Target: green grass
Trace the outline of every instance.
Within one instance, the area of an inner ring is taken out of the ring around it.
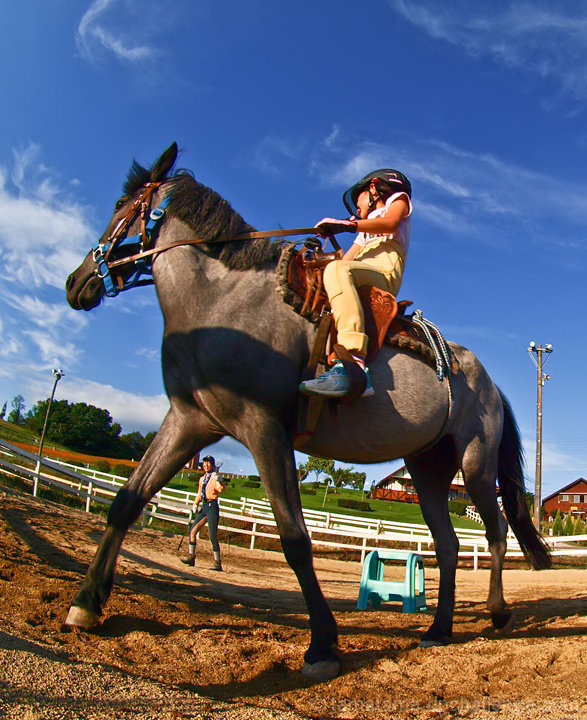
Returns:
[[[419,505],[381,500],[368,500],[371,508],[371,512],[363,512],[338,506],[338,498],[367,499],[361,491],[343,488],[334,493],[333,489],[329,486],[324,503],[325,486],[320,484],[315,495],[301,493],[303,508],[343,515],[407,523],[425,524]],[[243,497],[260,500],[267,499],[263,488],[244,487],[247,477],[230,480],[222,497],[226,499],[237,500]],[[24,427],[0,420],[0,437],[10,442],[19,442],[33,444],[39,442],[39,437]],[[200,471],[182,471],[170,481],[169,487],[186,492],[197,492]],[[465,529],[480,529],[484,526],[465,517],[461,517],[451,514],[451,518],[455,527]],[[105,458],[113,467],[119,460]],[[59,449],[69,450],[64,447]]]
[[[17,442],[28,444],[39,444],[40,440],[40,437],[27,428],[8,422],[4,420],[0,420],[0,437],[5,440],[12,443]]]

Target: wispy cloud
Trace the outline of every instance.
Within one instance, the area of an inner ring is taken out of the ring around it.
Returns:
[[[144,63],[157,55],[156,50],[151,46],[144,44],[136,44],[125,27],[137,28],[143,24],[139,23],[145,12],[144,3],[127,3],[123,5],[117,0],[95,0],[84,14],[78,26],[76,38],[78,48],[83,56],[89,60],[95,60],[105,51],[119,60],[131,64]],[[122,10],[127,10],[133,17],[133,22],[126,24],[121,14]],[[115,5],[117,6],[115,15],[107,12]]]
[[[14,153],[10,166],[0,166],[0,310],[2,317],[0,329],[2,339],[0,373],[6,378],[18,378],[22,383],[53,366],[64,364],[74,368],[81,360],[82,351],[75,338],[88,322],[87,317],[72,310],[65,301],[64,285],[68,272],[78,264],[87,250],[93,235],[87,217],[89,211],[67,195],[59,177],[42,162],[40,147],[32,144]]]
[[[40,298],[27,295],[10,296],[2,294],[6,304],[26,316],[30,323],[45,330],[58,328],[72,332],[77,332],[87,325],[87,316],[71,310],[64,301],[58,303],[44,302]]]
[[[252,163],[257,169],[268,175],[277,176],[282,175],[288,172],[287,168],[290,163],[301,164],[307,156],[308,150],[308,143],[304,140],[300,138],[283,138],[275,135],[271,135],[264,138],[259,142],[254,150],[252,157]]]
[[[82,354],[81,348],[73,341],[61,339],[53,333],[37,329],[30,329],[23,331],[23,335],[29,338],[36,347],[41,359],[46,367],[59,365],[63,365],[66,359],[70,367],[77,365]]]
[[[494,242],[515,236],[521,241],[570,248],[582,247],[587,214],[587,188],[577,183],[515,164],[490,153],[475,152],[439,140],[406,134],[387,142],[374,142],[346,135],[339,130],[334,140],[332,134],[323,142],[314,146],[309,171],[321,185],[345,188],[375,167],[397,167],[410,177],[414,191],[414,203],[420,218],[455,237],[473,238]],[[561,215],[565,217],[567,231],[564,237],[545,230],[559,225]]]
[[[47,285],[63,289],[68,270],[77,265],[89,247],[93,234],[87,218],[87,209],[67,196],[60,185],[59,180],[40,160],[40,147],[31,143],[26,149],[14,152],[13,167],[0,167],[0,252],[2,259],[0,266],[0,279],[7,284],[15,283],[28,287],[41,287]]]
[[[513,0],[482,5],[460,0],[439,3],[432,0],[419,0],[413,3],[406,0],[388,0],[390,6],[405,19],[433,38],[445,41],[462,48],[472,57],[490,57],[497,63],[541,77],[555,80],[564,94],[580,99],[587,95],[587,8],[581,0],[570,0],[564,3],[554,3],[543,0]]]
[[[113,418],[125,428],[136,429],[146,432],[158,429],[169,408],[168,398],[164,394],[150,396],[127,392],[110,385],[106,385],[82,378],[66,376],[60,383],[60,393],[71,402],[85,402],[103,408],[107,408]]]

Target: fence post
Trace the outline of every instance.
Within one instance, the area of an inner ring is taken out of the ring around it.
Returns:
[[[91,507],[91,497],[93,488],[92,481],[89,481],[87,487],[87,492],[85,508],[85,512],[89,514]]]
[[[478,544],[474,544],[474,571],[478,571]]]
[[[362,542],[361,559],[361,563],[363,563],[365,559],[366,551],[367,537],[363,536]]]
[[[255,538],[255,534],[257,526],[257,522],[253,522],[252,528],[252,532],[250,546],[250,550],[254,550]]]

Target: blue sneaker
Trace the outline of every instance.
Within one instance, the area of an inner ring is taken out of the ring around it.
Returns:
[[[316,379],[304,381],[300,384],[299,388],[302,393],[308,395],[316,395],[334,398],[343,397],[350,391],[350,381],[342,363],[338,362],[328,371],[321,375]],[[370,381],[370,377],[368,369],[366,369],[367,385],[362,397],[373,395],[374,391]]]

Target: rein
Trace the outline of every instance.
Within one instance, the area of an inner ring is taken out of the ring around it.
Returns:
[[[106,243],[95,242],[92,247],[93,259],[97,266],[95,273],[102,280],[107,296],[114,297],[121,292],[135,287],[153,284],[152,271],[153,260],[160,254],[175,247],[212,243],[218,243],[309,234],[315,235],[315,228],[301,228],[267,231],[247,231],[223,237],[213,241],[197,238],[193,238],[177,241],[161,247],[152,247],[154,233],[163,221],[172,195],[165,196],[158,206],[149,212],[153,194],[160,187],[162,183],[149,183],[111,233]],[[139,251],[119,259],[111,260],[110,255],[117,248],[139,246]],[[134,264],[133,272],[125,278],[119,275],[115,276],[116,284],[110,271],[130,264]],[[141,216],[141,233],[127,238],[126,234],[140,212]],[[337,251],[340,247],[333,236],[328,237]]]

